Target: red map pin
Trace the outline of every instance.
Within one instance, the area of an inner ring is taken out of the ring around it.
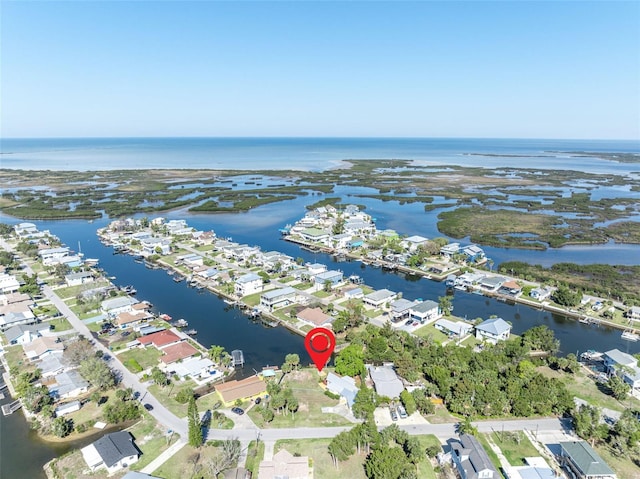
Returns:
[[[321,371],[325,366],[335,347],[336,342],[334,334],[331,330],[324,328],[314,328],[305,336],[305,346],[311,358],[319,371]]]

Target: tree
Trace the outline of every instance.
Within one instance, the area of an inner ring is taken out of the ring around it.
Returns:
[[[555,338],[554,333],[551,329],[544,325],[536,326],[524,332],[521,339],[521,344],[531,350],[538,351],[545,351],[551,354],[555,354],[559,349],[559,341]]]
[[[364,464],[366,474],[369,479],[388,479],[413,478],[416,476],[415,471],[409,462],[403,450],[398,447],[394,447],[382,446],[371,453]]]
[[[298,409],[299,405],[299,403],[297,399],[293,397],[287,399],[287,410],[292,413],[292,414],[295,418],[295,413]]]
[[[65,437],[71,433],[73,429],[73,421],[62,416],[56,418],[52,421],[51,428],[52,433],[57,437]]]
[[[435,407],[425,389],[416,389],[411,393],[413,397],[417,409],[421,414],[426,415],[433,414],[435,411]]]
[[[376,407],[377,407],[378,401],[376,393],[373,389],[370,389],[363,385],[356,395],[352,409],[352,411],[355,417],[361,419],[367,419],[371,418]]]
[[[64,358],[71,366],[79,366],[84,361],[92,357],[95,357],[95,351],[90,341],[80,336],[78,339],[69,343],[64,352]]]
[[[203,440],[203,436],[201,424],[196,402],[193,394],[189,400],[187,416],[188,420],[188,441],[190,446],[195,447],[201,447]]]
[[[459,422],[457,427],[458,431],[458,434],[463,434],[476,435],[478,434],[478,430],[473,424],[470,416],[466,416],[463,421]]]
[[[621,400],[625,398],[630,390],[630,386],[625,382],[621,378],[614,374],[610,377],[608,382],[608,386],[614,398]]]
[[[156,366],[152,368],[151,373],[151,377],[155,384],[159,385],[162,387],[164,387],[168,385],[170,381],[165,373]]]
[[[332,324],[332,328],[336,333],[340,333],[346,330],[348,323],[348,321],[343,317],[339,315],[333,322]]]
[[[583,296],[581,292],[575,291],[570,290],[568,287],[563,285],[558,287],[553,296],[554,301],[561,306],[574,307],[580,304]]]
[[[400,394],[400,399],[408,415],[413,414],[417,410],[417,406],[413,396],[409,391],[403,390]]]
[[[94,356],[85,360],[80,364],[79,371],[83,378],[90,382],[92,386],[96,387],[102,390],[106,390],[115,386],[115,378],[113,372],[106,363],[102,360]]]
[[[63,263],[59,263],[54,267],[53,274],[58,278],[61,280],[64,280],[65,276],[70,273],[70,269],[68,265]]]
[[[438,302],[439,308],[442,313],[448,316],[453,309],[453,307],[452,302],[450,297],[448,296],[442,296],[438,298]]]
[[[299,355],[294,353],[290,353],[285,356],[285,361],[281,368],[285,372],[289,372],[298,368],[300,364],[300,359]]]
[[[334,362],[335,364],[335,371],[337,374],[351,376],[362,375],[365,373],[364,356],[362,346],[355,344],[351,344],[342,350],[336,357]]]
[[[577,435],[582,438],[590,442],[593,447],[595,442],[604,438],[607,433],[607,428],[606,424],[600,424],[601,411],[596,407],[584,404],[583,404],[573,414],[573,424]]]
[[[241,442],[236,438],[224,440],[222,446],[216,450],[216,452],[208,459],[207,464],[211,477],[217,478],[219,474],[228,469],[235,466],[241,455]]]
[[[328,293],[331,292],[333,283],[329,280],[325,280],[323,284],[323,290]]]
[[[355,442],[353,434],[349,431],[343,431],[332,439],[328,446],[328,451],[336,468],[338,468],[338,461],[346,461],[355,451]]]
[[[194,393],[193,389],[189,388],[184,388],[186,389],[182,389],[175,395],[175,399],[178,403],[182,404],[185,404],[189,402],[194,397]]]

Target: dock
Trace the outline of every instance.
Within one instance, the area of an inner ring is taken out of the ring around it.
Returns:
[[[4,416],[7,416],[18,410],[22,407],[22,404],[20,400],[17,400],[13,402],[8,404],[2,405],[1,409]]]
[[[231,352],[232,358],[232,366],[237,367],[235,366],[239,366],[243,367],[244,365],[245,360],[244,359],[244,355],[242,350],[234,350]]]

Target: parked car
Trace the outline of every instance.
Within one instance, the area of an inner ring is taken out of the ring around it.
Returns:
[[[152,411],[154,409],[152,405],[148,403],[145,403],[143,407],[148,411]]]
[[[242,415],[244,414],[244,410],[242,408],[236,407],[234,407],[230,410],[234,413],[238,415]]]
[[[400,405],[398,405],[397,408],[398,416],[399,414],[400,418],[404,419],[408,417],[408,415],[404,406]]]
[[[409,319],[405,322],[405,326],[406,324],[407,326],[412,324],[413,320],[414,319]]]
[[[395,409],[392,407],[390,407],[390,413],[392,421],[396,421],[398,420],[398,416]]]
[[[259,397],[257,398],[256,398],[254,402],[256,403],[254,404],[260,404],[261,400],[261,398]]]
[[[120,334],[122,335],[120,336],[125,337],[131,334],[130,331],[125,331]]]

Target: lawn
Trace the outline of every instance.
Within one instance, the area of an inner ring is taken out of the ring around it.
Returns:
[[[414,333],[417,336],[424,338],[430,338],[437,343],[441,343],[449,339],[448,336],[434,327],[433,323],[431,323],[415,330]]]
[[[166,429],[160,426],[152,417],[145,415],[143,420],[131,427],[129,430],[134,437],[136,445],[141,450],[142,454],[138,462],[132,465],[130,469],[139,471],[153,461],[156,457],[179,439],[179,435],[166,435]]]
[[[196,385],[191,379],[183,382],[173,382],[169,385],[163,388],[157,385],[151,385],[148,389],[156,399],[174,414],[180,418],[186,417],[187,411],[187,404],[180,404],[174,399],[176,395],[180,390],[188,388],[194,389]]]
[[[568,390],[572,395],[588,402],[593,406],[610,409],[622,412],[625,408],[630,407],[640,408],[640,401],[630,396],[622,403],[617,400],[608,394],[608,390],[606,386],[596,382],[588,377],[584,368],[577,373],[573,375],[562,373],[555,371],[546,366],[541,366],[536,369],[545,376],[559,379],[564,383]]]
[[[332,295],[333,293],[322,290],[321,290],[313,293],[311,294],[314,296],[323,299],[321,298],[326,298]]]
[[[53,325],[53,330],[57,332],[66,331],[72,329],[72,327],[68,320],[64,317],[58,317],[46,322],[50,325],[51,328]]]
[[[287,374],[282,382],[283,386],[291,388],[294,396],[299,401],[299,410],[294,414],[277,414],[271,423],[265,423],[260,413],[260,407],[254,407],[248,413],[257,426],[268,428],[291,427],[302,425],[309,427],[325,427],[350,425],[351,423],[339,415],[322,413],[321,407],[329,407],[338,404],[337,400],[332,399],[325,395],[319,384],[319,376],[316,370],[309,368]]]
[[[81,285],[65,287],[59,288],[55,290],[56,295],[63,299],[72,298],[76,296],[81,292],[87,290],[107,286],[110,284],[109,281],[103,280],[100,280],[89,283],[86,283]]]
[[[337,470],[334,465],[327,449],[331,439],[326,438],[322,439],[281,440],[277,441],[273,452],[276,453],[282,449],[285,449],[292,454],[298,454],[303,456],[307,456],[311,459],[314,472],[314,479],[341,479],[345,478],[354,479],[366,479],[363,466],[365,456],[355,454],[346,461],[339,462]]]
[[[536,448],[532,445],[530,441],[522,431],[515,431],[513,432],[494,432],[490,435],[493,441],[502,451],[504,455],[512,466],[520,466],[525,465],[524,457],[534,457],[540,455]]]
[[[28,363],[26,356],[24,355],[24,351],[21,345],[16,345],[12,346],[4,346],[5,354],[5,359],[8,365],[9,369],[14,367],[19,369],[25,362]]]
[[[607,446],[596,446],[596,451],[609,466],[616,472],[618,479],[637,479],[639,476],[639,470],[637,466],[633,464],[630,457],[623,457],[613,454]]]
[[[501,463],[496,454],[490,446],[484,434],[478,434],[474,437],[476,437],[480,443],[487,453],[487,454],[497,471],[501,471]],[[539,455],[537,452],[535,456]]]
[[[425,459],[418,464],[418,479],[437,479],[437,477],[432,464],[429,458],[425,457]],[[430,446],[435,445],[441,448],[441,443],[435,435],[420,435],[415,437],[419,440],[423,450]]]
[[[187,478],[210,479],[215,479],[210,473],[207,467],[207,459],[215,452],[216,448],[209,446],[204,446],[198,449],[186,445],[181,449],[166,462],[155,471],[153,472],[153,476],[165,479]]]
[[[256,306],[260,303],[260,298],[263,293],[262,292],[258,292],[250,295],[248,295],[242,298],[242,301],[251,307]]]
[[[138,372],[133,370],[126,364],[132,360],[137,362],[143,370],[154,366],[158,365],[158,360],[162,353],[157,349],[153,347],[148,348],[136,348],[125,351],[117,355],[118,359],[130,370],[133,372]]]
[[[247,455],[245,466],[247,470],[251,471],[253,478],[258,476],[259,463],[263,460],[265,447],[262,441],[258,443],[256,448],[256,441],[251,441],[248,446]]]

